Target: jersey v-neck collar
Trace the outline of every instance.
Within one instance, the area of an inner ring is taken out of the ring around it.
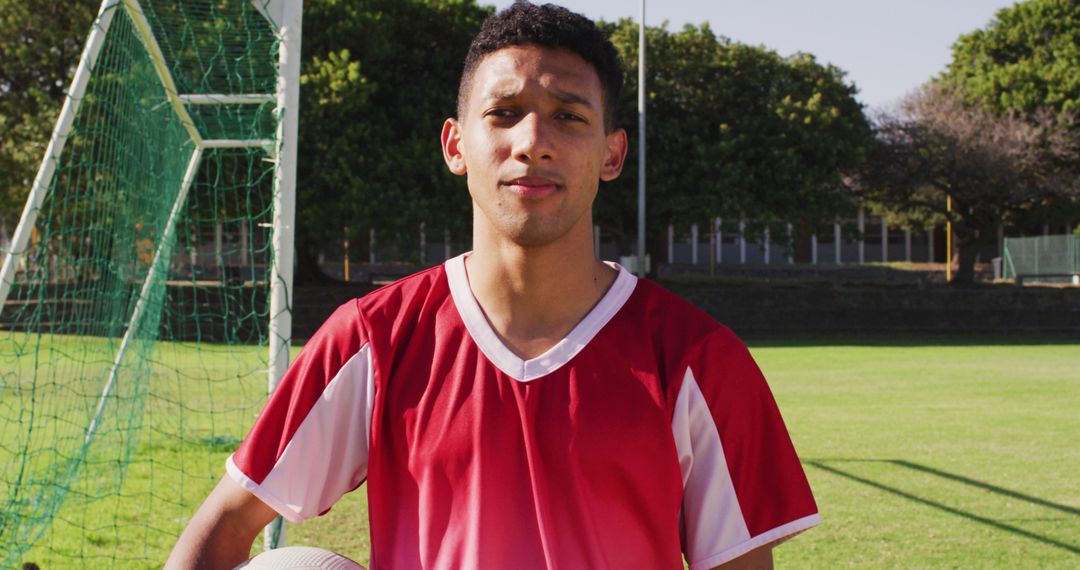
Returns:
[[[445,269],[453,301],[470,335],[481,351],[497,368],[517,381],[526,382],[545,376],[557,370],[577,355],[615,315],[630,297],[638,279],[624,268],[612,262],[606,262],[618,271],[618,276],[606,293],[581,321],[562,339],[543,354],[528,360],[523,360],[509,349],[496,334],[471,291],[465,266],[466,253],[445,261]]]

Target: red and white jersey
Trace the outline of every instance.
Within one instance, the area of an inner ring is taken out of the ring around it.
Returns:
[[[820,522],[813,496],[770,391],[747,349],[729,330],[678,297],[621,269],[611,289],[569,335],[541,356],[523,361],[499,340],[469,289],[463,255],[341,306],[304,348],[243,443],[227,462],[231,477],[294,523],[326,512],[343,495],[367,481],[373,568],[682,568],[682,553],[694,570],[716,566],[758,547],[790,536]]]

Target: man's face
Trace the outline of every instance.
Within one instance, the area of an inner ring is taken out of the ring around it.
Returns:
[[[551,243],[584,224],[591,232],[591,207],[601,180],[611,180],[619,176],[626,153],[626,133],[621,130],[605,133],[602,86],[593,67],[577,55],[565,50],[530,46],[514,46],[488,54],[475,69],[463,116],[445,121],[442,137],[444,156],[451,171],[468,177],[468,187],[474,203],[474,223],[484,225],[521,246],[536,246]]]

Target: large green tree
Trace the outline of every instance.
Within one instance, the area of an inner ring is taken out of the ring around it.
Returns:
[[[0,218],[6,220],[11,232],[25,203],[26,195],[42,158],[54,123],[59,113],[64,96],[95,15],[98,2],[91,0],[76,0],[65,2],[61,10],[56,2],[45,0],[0,0]]]
[[[993,112],[1015,111],[1026,114],[1045,108],[1080,113],[1080,3],[1075,0],[1026,0],[1000,10],[985,28],[960,36],[952,48],[953,58],[942,77],[945,82],[956,87],[968,103],[980,102]]]
[[[870,131],[852,85],[845,81],[843,72],[804,53],[783,58],[768,48],[740,44],[715,35],[706,23],[671,32],[662,27],[647,29],[647,169],[648,231],[656,248],[667,225],[707,224],[713,217],[756,221],[758,231],[769,225],[788,222],[809,230],[822,221],[828,222],[852,208],[851,193],[842,185],[842,174],[859,166]],[[599,222],[617,235],[634,237],[638,154],[631,152],[623,176],[602,191],[598,209]],[[633,149],[637,141],[637,23],[625,20],[610,26],[613,41],[628,64],[628,83],[620,114],[621,124],[628,128]]]
[[[1075,0],[1026,0],[1000,10],[985,28],[960,36],[953,46],[953,59],[939,80],[960,95],[968,105],[980,105],[1000,116],[1011,113],[1030,118],[1049,109],[1068,116],[1080,117],[1080,3]],[[1080,201],[1062,192],[1045,196],[1042,208],[1029,210],[1028,219],[1012,221],[1019,224],[1072,223],[1080,214]],[[1076,183],[1080,183],[1080,163],[1075,166]],[[1080,122],[1074,122],[1073,132],[1080,137]]]
[[[304,277],[316,276],[315,257],[321,249],[340,242],[347,225],[354,243],[366,245],[368,230],[376,227],[380,241],[400,243],[398,257],[416,257],[418,228],[424,222],[428,233],[438,237],[447,228],[456,239],[467,240],[470,202],[463,181],[447,173],[439,151],[438,136],[442,120],[454,115],[458,79],[469,42],[490,10],[470,1],[324,0],[305,3],[300,129],[298,255]]]
[[[997,225],[1020,227],[1036,223],[1073,221],[1080,212],[1080,194],[1077,190],[1078,161],[1075,150],[1080,129],[1075,119],[1080,109],[1080,4],[1075,0],[1028,0],[1000,10],[986,27],[960,36],[952,47],[952,61],[934,84],[910,98],[901,114],[883,118],[878,125],[879,141],[870,164],[880,172],[872,176],[879,188],[863,188],[892,219],[909,226],[952,221],[959,248],[958,284],[970,283],[975,257],[994,243]],[[946,195],[954,198],[954,211],[946,212]]]
[[[959,256],[956,285],[972,284],[977,255],[995,242],[997,226],[1031,218],[1032,212],[1044,213],[1051,203],[1075,202],[1080,196],[1071,166],[1080,158],[1080,148],[1069,117],[1046,110],[1024,117],[1016,113],[996,114],[979,104],[965,104],[960,95],[941,84],[931,85],[906,99],[901,113],[881,118],[876,126],[877,138],[856,189],[861,197],[913,220],[947,219],[952,222]],[[947,209],[947,197],[952,197],[953,208]]]
[[[377,228],[380,243],[399,242],[398,258],[417,256],[416,233],[422,222],[433,237],[448,229],[457,240],[467,241],[471,207],[463,180],[447,173],[438,150],[438,130],[443,119],[454,114],[457,80],[467,46],[491,8],[478,6],[473,0],[311,0],[305,3],[298,180],[298,279],[318,278],[317,256],[341,243],[346,228],[363,256],[368,229]],[[841,174],[859,162],[868,125],[842,72],[802,54],[784,58],[765,48],[742,45],[717,36],[705,24],[671,32],[664,28],[649,28],[649,233],[657,239],[667,224],[705,223],[714,216],[806,225],[833,218],[851,204],[841,185]],[[54,12],[39,3],[1,0],[8,36],[0,36],[0,53],[17,53],[18,67],[4,62],[0,92],[0,158],[18,166],[0,169],[10,212],[20,208],[93,14],[93,2],[83,0],[76,11]],[[597,209],[598,221],[629,245],[635,239],[636,151],[631,153],[624,175],[602,191]],[[628,63],[628,86],[619,105],[620,121],[636,143],[636,24],[628,20],[604,25]],[[18,123],[29,130],[24,136],[10,129]]]

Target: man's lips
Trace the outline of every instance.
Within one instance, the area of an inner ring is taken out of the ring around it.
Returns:
[[[540,199],[551,195],[558,191],[559,185],[554,181],[549,179],[537,177],[522,177],[504,183],[504,188],[515,194],[527,199]]]

